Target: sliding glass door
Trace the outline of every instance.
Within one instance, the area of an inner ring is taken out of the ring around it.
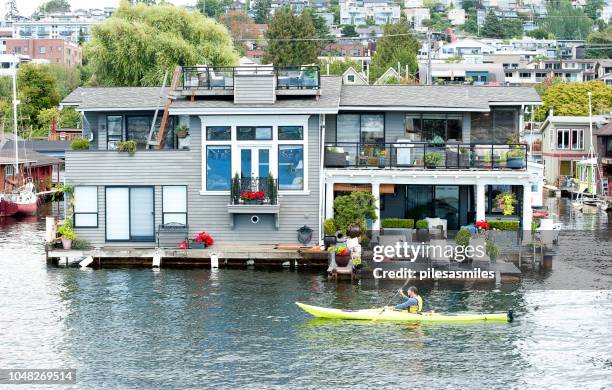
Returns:
[[[106,241],[154,241],[154,191],[153,187],[106,187]]]

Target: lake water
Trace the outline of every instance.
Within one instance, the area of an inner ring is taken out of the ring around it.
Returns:
[[[538,289],[539,277],[528,278],[520,285],[503,287],[497,290],[431,289],[423,293],[427,306],[442,312],[515,310],[517,321],[509,324],[454,324],[418,325],[314,320],[294,306],[295,300],[323,306],[358,308],[386,304],[398,285],[332,283],[319,273],[284,271],[226,270],[111,269],[85,270],[47,266],[44,259],[43,239],[44,219],[34,219],[20,223],[6,222],[0,225],[0,368],[77,368],[77,384],[74,388],[100,389],[119,388],[312,388],[334,387],[431,388],[569,388],[600,389],[612,386],[612,290],[565,291]],[[556,267],[578,267],[588,273],[598,268],[562,260],[555,262],[549,276],[554,277]],[[603,214],[587,220],[596,229],[607,228],[607,218]],[[604,254],[600,262],[610,261],[610,253]]]

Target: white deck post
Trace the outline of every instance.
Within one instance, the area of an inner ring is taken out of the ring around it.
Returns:
[[[380,183],[374,182],[372,184],[372,194],[375,199],[374,203],[376,215],[377,215],[377,219],[372,223],[372,230],[376,231],[380,229]]]
[[[477,184],[476,187],[476,221],[485,220],[486,207],[485,200],[485,184]]]
[[[325,185],[325,219],[333,218],[334,212],[333,214],[334,188],[334,183],[332,182],[327,182]]]
[[[532,216],[531,190],[531,187],[528,183],[527,185],[523,185],[523,190],[522,213],[522,222],[523,230],[529,231],[531,230]]]

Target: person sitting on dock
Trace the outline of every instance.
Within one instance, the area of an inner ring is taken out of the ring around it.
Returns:
[[[418,294],[418,289],[414,286],[410,286],[408,289],[408,295],[405,294],[401,288],[398,292],[406,299],[403,303],[399,304],[394,307],[397,310],[407,310],[411,313],[417,314],[421,312],[423,308],[423,302],[422,298]]]

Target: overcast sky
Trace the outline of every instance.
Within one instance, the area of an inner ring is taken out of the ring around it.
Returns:
[[[101,8],[109,6],[116,7],[118,6],[119,0],[69,0],[72,9],[85,8],[83,9],[94,8]],[[17,0],[17,6],[21,15],[28,16],[37,9],[39,5],[45,2],[45,0]],[[179,5],[192,5],[196,3],[196,0],[166,0],[169,2]],[[0,0],[0,18],[6,14],[5,5],[6,0]]]

